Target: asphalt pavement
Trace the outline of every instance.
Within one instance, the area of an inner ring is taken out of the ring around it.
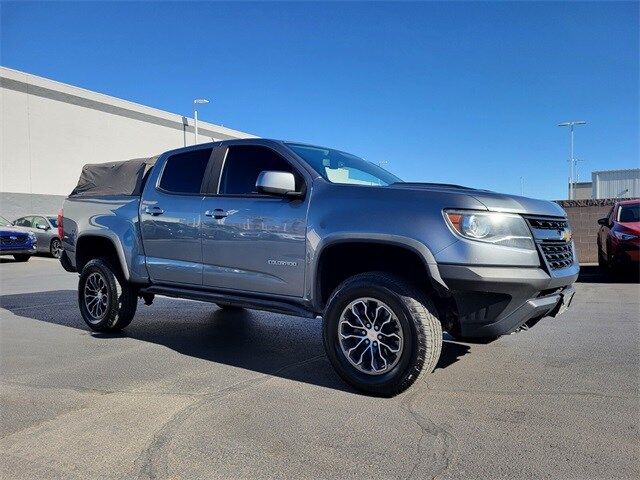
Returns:
[[[80,318],[76,297],[77,275],[65,273],[54,259],[34,257],[28,263],[0,262],[0,477],[4,479],[179,478],[223,479],[246,478],[378,478],[382,479],[473,478],[555,478],[561,479],[640,478],[640,289],[637,283],[604,281],[594,266],[584,268],[571,309],[556,319],[545,319],[529,331],[484,344],[455,343],[446,336],[442,360],[426,382],[393,399],[370,398],[350,390],[333,371],[322,349],[320,321],[253,311],[227,312],[205,303],[159,298],[149,308],[140,303],[135,320],[122,336],[91,333]]]

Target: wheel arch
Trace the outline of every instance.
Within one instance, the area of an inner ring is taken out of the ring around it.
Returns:
[[[327,286],[323,286],[323,277],[326,273],[326,261],[331,261],[330,254],[338,249],[365,247],[373,247],[376,253],[387,251],[401,252],[409,258],[418,259],[420,269],[426,274],[429,285],[439,292],[448,290],[440,275],[434,256],[427,246],[414,239],[401,236],[384,234],[376,235],[367,234],[366,236],[359,234],[342,233],[330,236],[322,240],[315,250],[311,263],[309,290],[314,308],[318,312],[322,311],[330,294],[327,290]],[[377,270],[376,262],[372,262],[371,269],[360,270],[353,273],[362,273],[366,271]]]
[[[120,273],[126,282],[130,280],[130,273],[122,245],[117,236],[107,231],[102,231],[98,233],[93,232],[80,235],[76,241],[75,250],[76,268],[80,273],[86,263],[95,258],[108,257],[115,261],[115,262],[120,269]]]

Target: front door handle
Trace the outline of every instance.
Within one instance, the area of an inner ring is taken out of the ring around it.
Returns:
[[[157,206],[149,207],[148,205],[145,209],[145,213],[151,215],[156,216],[160,215],[164,213],[164,210]]]
[[[223,210],[221,209],[215,209],[213,210],[214,211],[210,210],[205,211],[205,216],[212,217],[216,219],[221,219],[227,217],[228,214]]]

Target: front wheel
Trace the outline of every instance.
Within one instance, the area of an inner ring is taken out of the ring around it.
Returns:
[[[102,259],[95,259],[88,262],[84,267],[80,276],[78,290],[78,300],[81,313],[84,320],[93,331],[117,331],[129,325],[134,317],[137,306],[137,289],[123,281],[120,281],[108,263]]]
[[[607,261],[599,245],[597,250],[598,254],[598,262],[599,268],[603,271],[607,272],[606,271],[608,268]]]
[[[50,244],[50,253],[54,258],[59,259],[61,256],[63,251],[61,242],[59,238],[53,238]]]
[[[360,391],[381,396],[393,396],[405,390],[421,376],[433,371],[439,359],[442,346],[442,328],[433,303],[419,290],[401,278],[382,272],[358,274],[344,281],[333,293],[327,305],[323,319],[323,340],[328,357],[338,374],[348,383]]]
[[[31,255],[25,254],[16,254],[14,255],[13,255],[16,262],[26,262],[30,260]]]

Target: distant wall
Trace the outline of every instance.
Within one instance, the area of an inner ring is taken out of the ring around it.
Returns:
[[[572,229],[578,257],[580,263],[594,263],[598,261],[597,256],[597,234],[599,227],[597,220],[606,216],[617,199],[588,199],[586,200],[571,200],[557,201],[558,204],[564,208],[567,213],[568,219]]]
[[[185,117],[14,70],[0,66],[0,192],[9,192],[45,195],[66,195],[74,188],[84,164],[153,156],[168,150],[194,144],[194,121]],[[205,122],[200,122],[198,142],[253,137],[249,134]]]
[[[52,214],[56,215],[62,206],[65,196],[59,195],[48,195],[20,193],[0,192],[0,216],[12,221],[22,216],[35,213],[44,214]]]

